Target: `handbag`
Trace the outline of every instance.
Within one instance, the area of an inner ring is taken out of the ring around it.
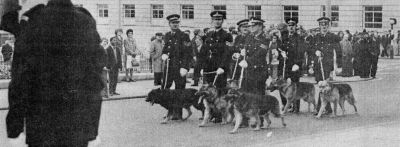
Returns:
[[[139,61],[141,61],[136,58],[138,57],[134,58],[133,58],[131,62],[132,66],[132,67],[136,67],[140,66],[140,65]]]

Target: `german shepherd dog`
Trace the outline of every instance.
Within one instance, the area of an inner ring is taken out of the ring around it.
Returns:
[[[268,128],[272,122],[269,118],[269,113],[273,113],[276,118],[281,118],[282,124],[285,128],[286,125],[284,121],[284,117],[281,116],[278,100],[274,96],[268,95],[259,95],[242,92],[238,89],[232,89],[224,96],[226,100],[232,103],[234,111],[235,119],[235,124],[234,129],[229,133],[236,133],[241,123],[242,123],[243,115],[248,117],[252,120],[256,120],[255,121],[256,128],[252,129],[256,131],[261,129],[261,124],[260,115],[262,115],[264,119],[268,124],[267,126],[262,128]]]
[[[318,114],[315,118],[320,118],[328,102],[332,103],[330,105],[334,107],[332,116],[330,117],[334,117],[336,116],[337,104],[338,103],[342,110],[342,115],[344,115],[345,111],[344,105],[344,101],[346,101],[351,105],[354,107],[355,113],[357,113],[357,108],[355,105],[355,98],[354,98],[351,86],[345,83],[331,83],[326,81],[322,81],[318,83],[318,84],[321,90],[321,101],[322,99],[321,107]]]
[[[282,79],[277,79],[279,80],[274,80],[271,84],[269,88],[272,91],[278,89],[280,93],[280,95],[287,99],[287,102],[283,110],[283,114],[285,114],[288,110],[290,106],[294,101],[302,99],[307,102],[308,102],[308,112],[311,112],[310,107],[311,103],[313,106],[314,110],[316,109],[315,94],[315,89],[314,84],[305,82],[291,82],[291,80],[290,79],[286,80]]]
[[[232,121],[232,115],[229,110],[231,106],[229,102],[228,101],[224,99],[223,95],[227,94],[227,89],[218,89],[214,86],[207,84],[203,84],[203,85],[200,89],[196,94],[196,96],[200,96],[198,103],[204,105],[205,109],[204,117],[199,127],[205,127],[206,123],[210,120],[211,117],[217,117],[222,115],[222,120],[221,124],[227,124],[227,123]]]
[[[190,107],[193,106],[197,109],[201,111],[203,116],[204,116],[204,111],[205,109],[203,105],[199,104],[198,105],[199,97],[194,94],[198,91],[195,89],[162,89],[158,88],[153,90],[149,92],[148,96],[145,101],[151,103],[151,105],[155,104],[155,103],[160,105],[166,109],[168,110],[168,112],[166,116],[162,122],[160,123],[164,124],[168,122],[172,117],[176,110],[182,109],[183,108],[187,110],[188,114],[188,116],[182,120],[187,120],[192,114]]]

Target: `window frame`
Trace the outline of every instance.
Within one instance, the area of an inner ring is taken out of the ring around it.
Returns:
[[[365,5],[363,11],[364,9],[363,16],[363,24],[365,28],[370,28],[374,29],[379,28],[383,28],[383,7],[380,5]],[[372,15],[370,17],[366,15],[368,14],[367,13]],[[372,20],[368,21],[367,20],[367,16],[369,20],[370,19]],[[369,8],[371,8],[370,10],[366,10]],[[381,16],[375,16],[379,14]]]
[[[108,4],[97,4],[98,13],[98,17],[103,18],[108,18],[109,16],[109,8]]]
[[[181,13],[182,19],[189,20],[193,20],[195,16],[194,15],[194,5],[192,4],[185,4],[181,5]],[[186,7],[188,8],[183,8]]]
[[[262,16],[262,6],[260,5],[246,5],[246,12],[247,18],[256,17],[260,18],[261,20]],[[257,9],[259,6],[259,10]],[[251,8],[253,9],[250,9]]]
[[[152,14],[151,18],[156,19],[160,19],[164,18],[165,14],[164,11],[164,5],[160,4],[152,4],[151,7],[151,16]],[[157,7],[156,9],[154,8]]]
[[[331,22],[331,27],[339,27],[340,15],[340,6],[338,5],[331,5],[331,18],[330,16]],[[321,16],[326,16],[326,9],[325,5],[321,5]],[[334,14],[337,14],[337,16],[334,16]]]
[[[123,10],[122,14],[123,12],[123,17],[126,18],[135,18],[136,16],[136,5],[134,4],[123,4]]]
[[[299,22],[299,5],[283,5],[283,19],[285,20],[282,20],[286,22],[290,19],[292,19],[296,21],[297,22]],[[287,14],[291,15],[289,17],[285,15]],[[297,16],[295,16],[292,14],[297,14]],[[291,9],[286,9],[286,8],[290,8]]]

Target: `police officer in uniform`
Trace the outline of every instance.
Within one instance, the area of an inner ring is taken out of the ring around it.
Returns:
[[[171,31],[166,33],[164,40],[165,44],[162,53],[162,60],[166,61],[166,67],[168,66],[168,69],[164,68],[164,78],[162,87],[167,89],[171,88],[172,82],[175,82],[175,89],[185,89],[186,83],[186,76],[190,67],[189,64],[191,60],[191,56],[190,41],[189,36],[183,32],[179,29],[180,15],[176,14],[172,14],[167,17]],[[173,120],[182,119],[182,109],[177,109],[179,110],[174,110],[173,115]]]
[[[244,19],[238,22],[237,23],[238,27],[239,35],[235,38],[233,48],[233,54],[234,66],[230,68],[235,68],[235,66],[237,67],[235,75],[231,75],[233,76],[232,79],[236,81],[239,80],[241,68],[240,66],[236,65],[236,61],[240,61],[244,58],[240,58],[240,50],[245,48],[246,42],[246,37],[250,34],[249,25],[249,21],[248,19]],[[231,70],[234,71],[234,69]]]
[[[229,68],[229,62],[231,58],[230,53],[229,47],[226,43],[231,43],[233,40],[232,36],[222,28],[222,24],[226,18],[226,13],[223,11],[214,11],[210,13],[214,27],[214,28],[207,33],[202,47],[199,54],[202,72],[200,73],[207,73],[204,76],[204,81],[210,84],[214,82],[215,77],[217,77],[214,85],[218,88],[225,88],[227,83],[227,72]],[[215,73],[208,74],[212,72]]]
[[[336,54],[339,55],[341,54],[341,49],[339,44],[340,42],[340,38],[336,35],[330,32],[329,31],[330,19],[326,17],[322,17],[317,20],[319,22],[320,32],[320,33],[316,35],[315,41],[315,45],[313,49],[314,54],[315,53],[316,57],[314,60],[315,78],[317,82],[323,81],[329,79],[331,74],[334,70],[334,51],[336,51]],[[327,113],[331,113],[332,112],[329,102],[326,107],[326,111]],[[317,107],[317,111],[319,110],[321,103],[321,99],[319,96]],[[340,69],[341,66],[341,61],[338,57],[337,62],[338,60],[337,64]],[[323,70],[322,72],[321,68],[321,64],[322,64]],[[324,76],[321,75],[323,74]]]
[[[244,90],[248,92],[260,95],[265,95],[265,91],[266,85],[265,83],[268,77],[268,67],[267,60],[268,46],[270,40],[265,37],[263,30],[264,26],[263,24],[265,21],[261,19],[256,17],[252,17],[249,22],[251,26],[251,35],[247,36],[245,41],[245,45],[244,49],[241,49],[240,54],[246,58],[238,64],[243,68],[245,68],[244,76],[241,87]]]
[[[301,76],[301,71],[303,71],[299,68],[301,67],[304,56],[304,52],[302,48],[301,47],[302,42],[303,44],[301,37],[296,32],[296,22],[292,20],[288,20],[288,29],[289,33],[285,36],[283,37],[282,44],[282,48],[283,52],[281,52],[282,56],[282,57],[286,58],[285,75],[284,79],[290,78],[292,82],[299,82],[299,80]],[[293,107],[292,111],[295,112],[299,112],[300,106],[300,100],[298,100],[293,103]],[[282,94],[281,96],[283,105],[286,105],[287,101],[286,98],[282,97]]]

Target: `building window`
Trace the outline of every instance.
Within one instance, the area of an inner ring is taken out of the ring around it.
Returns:
[[[135,18],[135,5],[129,4],[125,4],[124,6],[123,4],[124,12],[124,17],[127,18]]]
[[[98,4],[97,7],[98,7],[99,17],[109,17],[109,13],[108,6],[107,4]]]
[[[247,6],[248,18],[254,17],[261,18],[261,5],[249,5],[251,6]]]
[[[282,6],[284,7],[284,21],[286,22],[290,19],[295,20],[293,21],[299,22],[299,18],[298,20],[299,14],[299,6],[295,5],[290,5],[286,6]]]
[[[365,6],[365,18],[364,20],[365,24],[365,28],[382,28],[382,6]]]
[[[331,26],[334,27],[338,27],[339,17],[339,6],[337,5],[332,5],[331,8],[331,18],[330,16],[331,22]],[[322,7],[321,5],[322,9],[322,16],[326,16],[326,9],[324,4]]]
[[[163,5],[152,5],[152,14],[153,18],[163,18],[164,16],[164,10]]]
[[[192,5],[183,5],[181,6],[182,14],[182,18],[185,19],[194,19],[194,6]]]

